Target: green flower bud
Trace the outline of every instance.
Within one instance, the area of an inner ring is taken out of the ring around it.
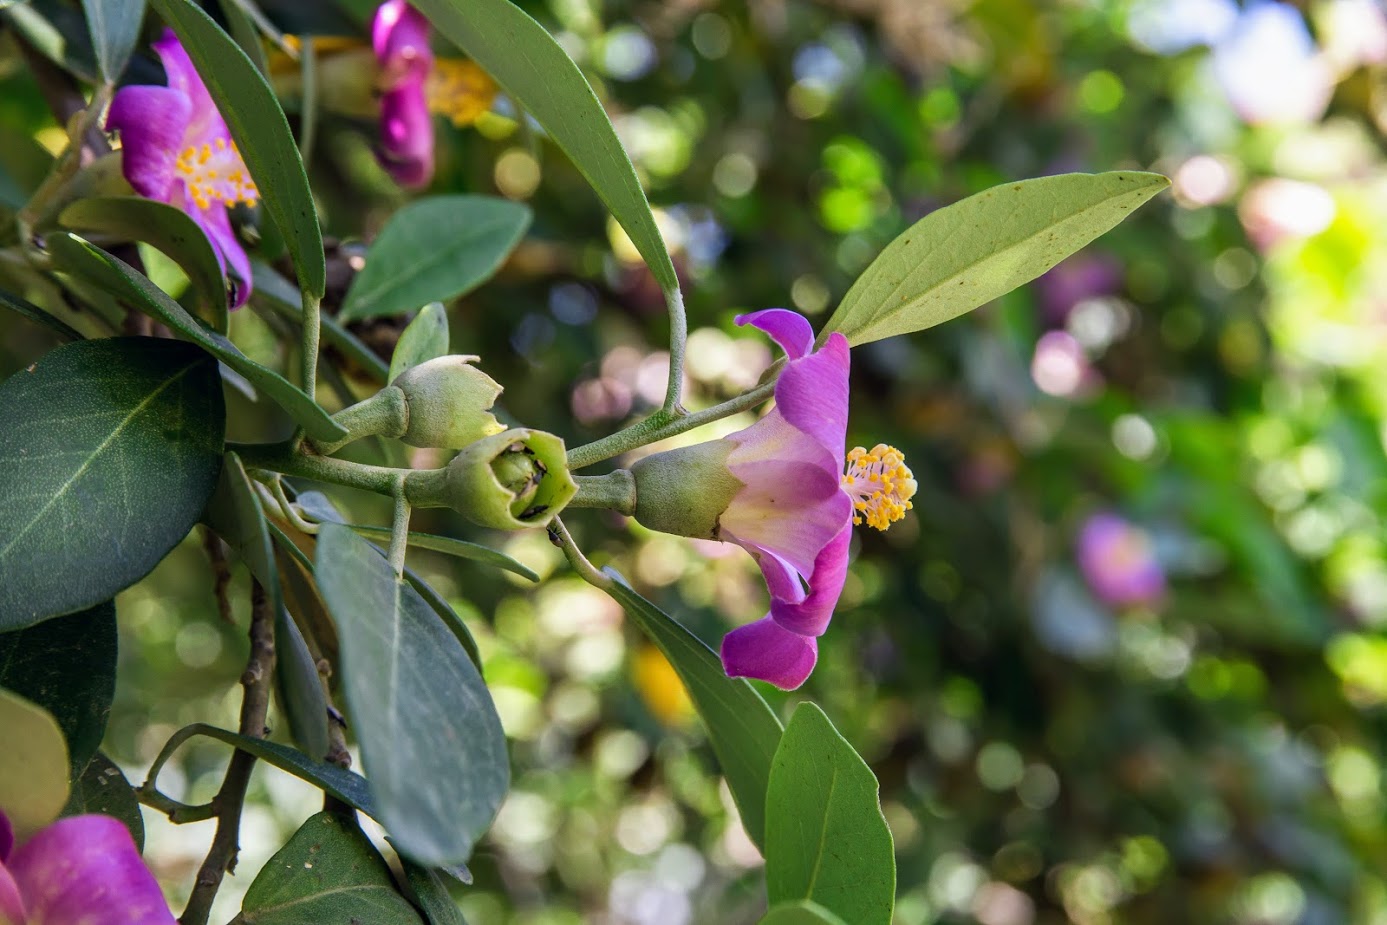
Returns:
[[[407,495],[411,503],[420,507],[439,506],[451,508],[479,525],[502,529],[518,529],[544,526],[568,504],[578,489],[567,467],[564,442],[552,434],[526,429],[513,429],[482,438],[466,446],[445,469],[413,472],[407,480]]]
[[[419,447],[458,449],[505,429],[489,411],[503,388],[482,371],[471,365],[475,357],[452,355],[433,359],[404,371],[392,384],[404,393],[407,407],[406,427],[400,438],[406,443]]]
[[[635,520],[650,529],[671,534],[715,540],[721,539],[718,520],[744,484],[728,471],[727,458],[736,445],[727,440],[716,440],[651,455],[636,462],[630,470],[635,482]]]

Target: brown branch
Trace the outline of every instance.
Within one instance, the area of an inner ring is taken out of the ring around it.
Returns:
[[[235,622],[227,592],[232,577],[223,542],[210,527],[203,526],[204,547],[214,576],[214,591],[219,615],[224,622],[231,624]],[[132,312],[129,317],[146,317],[136,312]]]
[[[180,921],[181,925],[206,925],[214,898],[226,873],[234,871],[239,849],[239,824],[250,776],[256,759],[249,753],[238,750],[232,754],[221,788],[213,801],[218,821],[216,834],[200,870],[190,898]],[[239,729],[242,735],[257,738],[264,738],[275,655],[273,614],[266,591],[259,582],[253,580],[250,634],[250,655],[241,682],[244,690]]]

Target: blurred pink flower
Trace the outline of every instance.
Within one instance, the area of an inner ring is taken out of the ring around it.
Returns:
[[[189,214],[210,239],[224,275],[229,264],[235,275],[232,308],[243,305],[252,290],[249,260],[231,227],[226,207],[240,202],[252,206],[258,201],[259,193],[214,102],[174,32],[167,29],[153,47],[164,64],[168,86],[136,85],[121,88],[112,100],[105,129],[120,132],[123,176],[140,195],[176,206]]]
[[[1147,533],[1116,514],[1105,512],[1090,516],[1082,526],[1077,539],[1077,562],[1093,593],[1104,602],[1113,606],[1129,606],[1155,603],[1163,597],[1166,589],[1166,579]]]
[[[1083,300],[1112,294],[1122,286],[1123,268],[1119,261],[1107,254],[1081,253],[1062,261],[1034,282],[1045,319],[1048,323],[1062,325],[1073,307]]]
[[[148,871],[124,823],[105,815],[87,815],[61,819],[38,832],[15,851],[9,821],[0,812],[0,925],[174,925],[175,921],[152,874]]]
[[[383,165],[402,186],[413,187],[425,186],[432,177],[434,166],[434,129],[428,101],[427,84],[435,60],[429,45],[430,27],[428,20],[404,0],[388,0],[377,8],[372,23],[372,45],[381,69],[380,85],[382,89],[379,156]]]

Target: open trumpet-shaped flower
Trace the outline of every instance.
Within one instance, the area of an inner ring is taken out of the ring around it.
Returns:
[[[223,120],[188,55],[171,29],[152,45],[162,61],[168,80],[168,86],[133,85],[122,88],[113,99],[106,122],[106,130],[120,132],[123,176],[140,195],[176,206],[191,216],[211,241],[224,275],[229,265],[236,278],[231,305],[239,308],[249,296],[251,275],[247,256],[232,229],[226,208],[239,202],[254,206],[260,195]]]
[[[9,821],[0,812],[0,925],[174,925],[175,919],[166,906],[158,884],[144,864],[126,826],[115,818],[102,815],[86,815],[62,819],[44,828],[14,851]]]
[[[813,350],[814,332],[806,319],[790,310],[772,309],[738,317],[738,324],[752,324],[769,334],[786,352],[788,361],[775,386],[776,406],[757,423],[723,440],[649,457],[632,467],[637,497],[636,518],[657,529],[737,543],[755,556],[772,598],[766,617],[728,633],[720,649],[724,667],[730,676],[760,678],[787,690],[801,685],[817,662],[817,638],[826,631],[846,578],[853,523],[884,529],[909,510],[916,485],[899,452],[881,444],[869,451],[859,447],[846,455],[848,472],[843,472],[848,406],[849,344],[841,334],[833,333],[819,350]]]

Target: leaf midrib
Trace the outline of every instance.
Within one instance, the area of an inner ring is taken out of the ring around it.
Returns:
[[[817,848],[815,861],[806,890],[806,898],[810,899],[814,898],[814,891],[826,851],[827,835],[833,796],[839,774],[839,768],[835,762],[832,768],[828,793],[824,801],[823,821]]]
[[[138,404],[130,412],[94,450],[71,477],[67,479],[50,500],[43,505],[34,516],[0,551],[0,560],[5,559],[14,547],[46,514],[68,491],[74,483],[84,475],[94,462],[146,407],[165,390],[188,374],[197,365],[193,363],[186,366],[175,375],[165,380]]]

